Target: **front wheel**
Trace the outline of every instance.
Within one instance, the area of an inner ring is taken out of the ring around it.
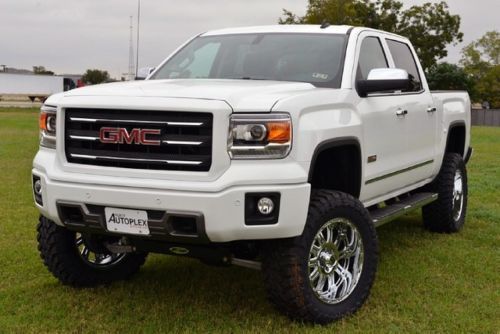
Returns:
[[[302,235],[295,238],[270,242],[265,247],[262,258],[265,283],[271,300],[280,311],[295,319],[324,324],[353,313],[360,308],[368,296],[375,277],[378,257],[378,243],[375,229],[367,211],[359,201],[348,194],[333,191],[321,190],[312,193],[307,222]]]
[[[38,247],[40,255],[50,272],[64,284],[75,286],[82,286],[89,287],[125,279],[136,273],[145,261],[147,253],[112,253],[105,247],[104,242],[113,241],[109,237],[76,233],[58,225],[42,216],[37,227],[38,233]]]

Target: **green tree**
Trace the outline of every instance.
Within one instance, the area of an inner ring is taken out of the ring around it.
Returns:
[[[475,43],[476,47],[480,48],[482,55],[486,57],[489,63],[496,65],[500,65],[500,34],[497,30],[488,32]]]
[[[88,69],[84,74],[81,79],[84,82],[91,85],[104,83],[109,81],[110,79],[109,73],[106,71],[95,69]]]
[[[429,68],[426,76],[430,89],[435,90],[465,90],[469,92],[472,92],[474,88],[474,82],[471,76],[462,68],[454,64],[444,62],[433,65]]]
[[[491,108],[500,108],[500,65],[495,65],[490,68],[481,79],[476,84],[476,94],[479,98],[478,102],[479,101],[488,101]]]
[[[460,16],[450,14],[446,2],[442,1],[438,3],[426,3],[421,6],[413,6],[404,11],[402,2],[395,0],[310,0],[305,16],[299,16],[285,9],[283,11],[283,17],[278,21],[282,24],[320,24],[325,21],[334,24],[343,24],[357,26],[364,26],[391,32],[405,36],[411,40],[419,56],[422,66],[426,69],[435,64],[440,59],[447,56],[446,45],[462,41],[463,35],[460,31]]]
[[[475,81],[475,89],[471,97],[473,101],[479,102],[488,101],[492,107],[500,108],[500,87],[499,83],[500,77],[500,33],[496,31],[491,31],[485,33],[482,37],[466,46],[462,50],[462,56],[460,63],[464,69]]]
[[[33,66],[33,70],[34,74],[41,75],[54,75],[54,73],[53,71],[49,71],[43,66]]]

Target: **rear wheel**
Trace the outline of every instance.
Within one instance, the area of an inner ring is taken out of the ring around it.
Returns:
[[[88,235],[74,232],[58,225],[44,217],[40,217],[38,228],[38,248],[44,263],[52,274],[64,284],[76,286],[94,286],[128,278],[139,270],[140,266],[144,263],[147,255],[146,253],[112,253],[105,247],[104,242],[117,242],[106,236]]]
[[[295,319],[324,324],[353,313],[360,308],[368,296],[375,277],[378,254],[378,246],[376,233],[367,211],[359,201],[351,196],[340,192],[321,190],[313,193],[311,200],[306,226],[302,235],[295,238],[270,242],[266,245],[263,255],[263,269],[266,286],[271,300],[280,311]]]
[[[434,202],[428,205],[424,206],[422,211],[423,215],[424,226],[431,231],[440,232],[451,233],[459,231],[464,226],[467,207],[468,192],[467,175],[465,165],[461,155],[454,153],[449,153],[445,155],[441,169],[437,177],[430,186],[431,190],[438,193],[438,199]]]

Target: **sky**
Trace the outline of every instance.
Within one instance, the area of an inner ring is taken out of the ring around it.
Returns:
[[[130,15],[134,16],[134,30],[137,26],[137,0],[0,0],[0,63],[10,67],[31,69],[35,65],[41,65],[58,73],[82,73],[89,68],[106,69],[113,77],[118,78],[128,71],[129,55],[129,27]],[[227,27],[276,24],[284,8],[301,15],[305,13],[308,0],[141,0],[141,11],[139,67],[156,66],[178,46],[192,36],[205,31]],[[464,34],[464,42],[448,48],[449,54],[446,60],[452,62],[458,62],[462,47],[481,36],[487,31],[500,30],[500,0],[447,0],[451,13],[460,15],[462,19],[461,30]],[[426,2],[437,2],[432,0],[400,0],[408,7]]]

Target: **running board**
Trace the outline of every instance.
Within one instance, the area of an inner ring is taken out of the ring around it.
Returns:
[[[402,199],[394,203],[395,204],[388,205],[382,208],[376,209],[370,212],[373,222],[376,227],[380,226],[397,218],[409,212],[435,201],[438,197],[438,193],[417,193]]]

